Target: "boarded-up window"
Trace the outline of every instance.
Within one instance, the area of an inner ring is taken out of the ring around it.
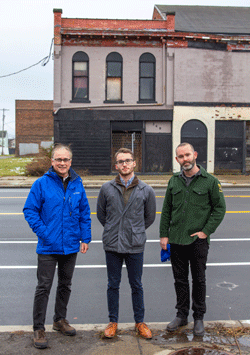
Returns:
[[[121,100],[121,78],[107,78],[107,100]]]
[[[233,172],[242,172],[243,168],[243,162],[244,140],[244,121],[236,121],[230,120],[224,121],[216,120],[215,123],[215,173],[221,173],[230,171]]]
[[[106,101],[121,101],[122,99],[122,58],[120,54],[115,52],[111,52],[107,57],[106,62]]]

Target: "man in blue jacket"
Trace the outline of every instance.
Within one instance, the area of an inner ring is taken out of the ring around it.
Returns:
[[[33,311],[34,346],[41,349],[46,348],[48,344],[45,332],[45,320],[48,300],[53,281],[56,265],[58,266],[58,281],[54,316],[53,329],[59,331],[65,335],[72,336],[76,334],[75,329],[70,325],[66,319],[67,307],[71,291],[71,282],[76,262],[77,252],[86,253],[88,249],[88,244],[91,240],[91,222],[89,205],[81,179],[74,171],[71,167],[72,155],[71,149],[67,146],[58,143],[52,152],[52,166],[47,173],[37,180],[32,186],[23,210],[25,218],[31,228],[38,238],[38,242],[36,251],[38,255],[38,263],[37,274],[38,282],[35,293]]]
[[[144,322],[144,312],[143,287],[141,282],[143,267],[143,254],[146,241],[146,235],[145,230],[154,222],[156,213],[156,205],[155,194],[152,188],[145,183],[138,179],[134,173],[134,169],[136,165],[132,151],[125,148],[120,148],[115,156],[116,162],[116,168],[119,173],[115,179],[104,184],[101,189],[98,197],[97,208],[97,218],[104,227],[103,237],[103,244],[106,256],[106,260],[108,277],[108,288],[107,292],[108,300],[109,317],[110,321],[104,332],[105,337],[112,338],[116,335],[118,320],[119,296],[119,289],[121,278],[121,274],[123,261],[125,261],[132,293],[132,299],[136,331],[143,337],[147,339],[152,338],[152,334],[149,328]]]

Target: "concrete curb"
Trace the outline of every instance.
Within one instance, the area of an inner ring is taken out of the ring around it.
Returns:
[[[204,321],[204,327],[211,327],[215,325],[220,324],[228,328],[233,328],[243,326],[250,327],[250,319],[248,320],[238,320],[224,321],[220,320],[214,321]],[[107,323],[103,324],[70,324],[78,331],[103,331],[107,325]],[[33,332],[33,328],[32,325],[8,325],[6,326],[0,326],[0,332],[15,332],[20,331],[29,332]],[[152,330],[164,330],[169,322],[145,322]],[[118,323],[118,330],[127,330],[134,329],[135,323]],[[55,332],[52,328],[52,324],[48,324],[46,327],[46,332]],[[193,329],[193,322],[189,322],[187,326],[182,328]]]
[[[2,182],[0,177],[0,188],[30,188],[36,179],[27,181],[23,181],[12,179],[9,180],[5,179]],[[233,183],[221,182],[222,187],[224,187],[231,188],[229,187],[238,188],[249,188],[250,186],[250,182],[249,184],[237,183]],[[83,179],[83,185],[86,189],[93,188],[101,188],[101,187],[105,181],[100,182],[96,182],[92,181],[93,182],[85,181]],[[142,180],[149,185],[154,188],[167,188],[168,184],[168,181],[164,183],[161,183],[152,181]]]

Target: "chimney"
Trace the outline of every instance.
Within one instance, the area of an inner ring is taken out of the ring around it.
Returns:
[[[61,21],[62,9],[53,9],[54,17],[54,45],[61,45]]]
[[[166,14],[167,30],[170,31],[174,32],[175,30],[175,12],[167,12]]]

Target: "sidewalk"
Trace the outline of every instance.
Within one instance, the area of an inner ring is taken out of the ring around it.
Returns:
[[[189,323],[188,325],[173,333],[166,332],[166,327],[167,323],[147,323],[152,330],[153,336],[152,340],[145,340],[135,334],[134,328],[134,324],[119,324],[117,337],[110,339],[103,338],[102,333],[106,325],[102,324],[98,325],[74,325],[77,330],[77,335],[73,337],[64,336],[60,333],[53,331],[51,325],[47,327],[47,334],[49,345],[48,349],[35,349],[33,345],[33,334],[31,326],[0,327],[0,355],[26,355],[47,354],[60,355],[64,354],[77,355],[167,355],[176,354],[182,350],[181,355],[224,355],[231,354],[250,355],[250,321],[246,322],[234,321],[228,321],[226,322],[205,322],[205,335],[202,337],[194,337],[192,332],[193,322]]]
[[[0,188],[30,188],[33,183],[38,177],[16,176],[9,176],[7,177],[0,177]],[[244,175],[215,175],[221,183],[222,187],[250,187],[250,176]],[[138,175],[140,179],[155,188],[166,188],[171,175]],[[85,188],[100,188],[103,183],[114,178],[114,175],[109,175],[105,176],[82,176],[83,184]]]

